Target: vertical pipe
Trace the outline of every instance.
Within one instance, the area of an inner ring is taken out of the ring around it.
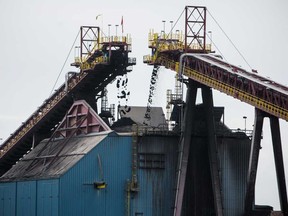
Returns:
[[[82,62],[83,52],[83,26],[81,26],[80,29],[80,34],[81,38],[80,41],[81,39],[80,44],[80,62]]]
[[[130,209],[131,209],[130,205],[132,204],[130,203],[131,197],[131,190],[130,192],[131,186],[131,182],[128,180],[127,179],[126,186],[126,192],[125,207],[126,212],[125,216],[131,216]]]
[[[31,150],[33,150],[35,146],[35,133],[33,133],[33,137]],[[1,144],[1,143],[0,142],[0,144]]]
[[[168,123],[170,126],[171,114],[171,101],[174,99],[170,97],[172,97],[172,91],[171,89],[167,89],[166,94],[167,103],[166,108],[166,117],[169,123]],[[168,127],[169,129],[169,126]]]
[[[133,124],[132,127],[132,173],[130,189],[132,189],[134,192],[137,191],[138,187],[137,176],[137,171],[138,167],[137,165],[138,145],[138,126],[137,124]]]
[[[73,75],[72,76],[76,74],[78,72],[70,72],[72,71],[68,72],[65,74],[65,90],[63,91],[68,92],[69,89],[68,88],[69,86],[68,85],[69,77],[70,79],[69,75]]]
[[[101,28],[97,27],[97,49],[100,49],[100,29]],[[102,29],[103,27],[103,17],[102,19]]]

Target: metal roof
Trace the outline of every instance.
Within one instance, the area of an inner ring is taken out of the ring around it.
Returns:
[[[0,178],[0,181],[5,181],[39,179],[56,178],[62,175],[67,171],[80,160],[111,133],[111,131],[103,132],[91,134],[86,135],[74,136],[70,138],[63,139],[63,138],[48,142],[48,139],[44,140],[31,151],[20,160],[8,171]],[[62,142],[66,140],[68,142]]]

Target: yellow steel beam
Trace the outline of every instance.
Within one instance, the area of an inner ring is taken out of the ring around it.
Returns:
[[[215,79],[205,75],[199,72],[188,67],[184,67],[183,71],[183,75],[184,75],[192,79],[219,91],[231,96],[241,101],[245,102],[249,104],[270,114],[285,120],[288,121],[288,110],[282,108],[276,105],[255,96],[227,84]],[[174,70],[178,74],[179,63],[171,60],[160,55],[156,62],[169,69]]]

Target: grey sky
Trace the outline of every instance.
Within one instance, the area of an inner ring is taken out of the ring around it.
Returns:
[[[286,66],[288,45],[287,41],[288,35],[288,2],[284,0],[256,0],[252,1],[244,0],[212,0],[194,1],[180,0],[174,1],[166,0],[150,1],[152,0],[140,1],[124,0],[96,1],[84,0],[80,1],[56,0],[28,1],[20,0],[8,1],[0,0],[0,26],[1,30],[0,39],[0,96],[1,100],[0,113],[0,138],[6,139],[49,95],[51,90],[81,25],[103,25],[103,29],[107,34],[107,25],[112,23],[111,34],[115,34],[115,24],[120,24],[121,17],[124,16],[124,31],[131,34],[133,41],[133,51],[131,55],[137,57],[137,64],[129,77],[128,86],[131,92],[130,105],[146,105],[148,96],[149,81],[152,68],[142,63],[142,56],[151,53],[147,46],[147,36],[150,28],[154,28],[156,32],[162,30],[162,20],[176,20],[186,5],[205,5],[211,13],[245,57],[251,66],[258,70],[259,74],[269,77],[283,84],[288,85],[288,79]],[[261,151],[256,194],[256,204],[269,204],[279,208],[274,165],[269,127],[266,120],[264,127],[264,138]],[[244,128],[243,115],[247,116],[247,126],[250,130],[253,124],[254,108],[225,95],[214,91],[214,105],[225,106],[225,123],[232,128]],[[212,31],[213,41],[220,49],[226,59],[231,63],[249,69],[243,60],[237,53],[208,14],[208,30]],[[174,73],[168,70],[161,69],[157,93],[154,105],[166,106],[166,89],[174,86]],[[286,174],[288,165],[287,127],[288,123],[281,120],[282,139],[285,160]],[[64,76],[67,71],[76,70],[67,64],[61,76],[57,86],[64,82]],[[117,103],[116,96],[108,98],[110,103]],[[178,29],[183,29],[184,17],[181,18]],[[73,62],[73,51],[67,63]],[[102,13],[101,17],[96,21],[95,16]],[[108,89],[113,93],[114,85]],[[168,23],[166,29],[171,28]]]

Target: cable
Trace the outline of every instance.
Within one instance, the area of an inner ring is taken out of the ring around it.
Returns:
[[[177,24],[182,16],[185,10],[186,9],[184,9],[178,18],[175,23],[172,27],[170,31],[167,36],[169,39],[170,33],[171,35],[174,28]]]
[[[56,80],[50,93],[49,97],[51,96],[56,85],[59,79],[60,75],[61,75],[63,70],[70,55],[72,50],[73,49],[77,39],[80,33],[80,30],[79,30],[75,39],[72,45],[72,47],[71,47],[69,52],[61,69]]]
[[[215,22],[226,37],[230,42],[234,48],[235,48],[238,53],[242,58],[245,62],[250,68],[252,71],[252,67],[251,66],[245,58],[240,51],[232,41],[220,25],[212,15],[208,9],[207,10],[209,14]]]
[[[219,52],[223,59],[224,59],[231,69],[232,69],[232,66],[231,65],[227,60],[221,51],[216,44],[212,41],[210,36],[208,36],[210,35],[206,33],[206,37],[207,35],[208,37],[211,41],[211,42],[214,46],[218,52]]]

